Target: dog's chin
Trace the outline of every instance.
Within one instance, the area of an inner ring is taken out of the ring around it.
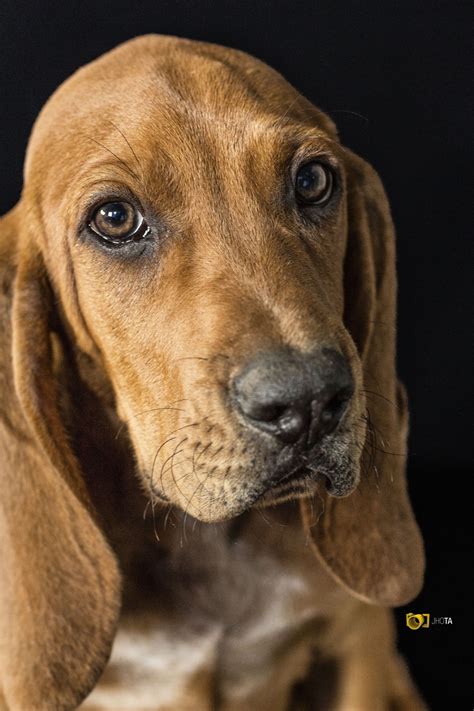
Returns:
[[[153,487],[151,493],[157,503],[167,506],[175,506],[199,521],[206,522],[216,522],[228,520],[255,508],[274,506],[290,501],[304,498],[323,493],[335,498],[347,497],[355,490],[359,482],[359,456],[353,456],[353,448],[346,446],[318,448],[312,452],[310,457],[306,456],[304,465],[299,456],[281,458],[269,472],[262,471],[257,478],[255,472],[249,469],[248,476],[242,475],[242,486],[237,486],[231,495],[228,489],[222,490],[210,501],[208,496],[205,502],[201,502],[198,497],[183,501],[170,499],[167,493]]]

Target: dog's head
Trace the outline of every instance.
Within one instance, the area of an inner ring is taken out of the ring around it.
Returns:
[[[239,514],[257,502],[274,502],[287,495],[312,492],[319,481],[335,496],[349,495],[357,485],[366,430],[366,405],[360,356],[344,320],[343,268],[347,237],[348,155],[339,144],[332,123],[267,66],[239,52],[185,41],[148,38],[127,44],[79,72],[61,88],[44,111],[34,133],[28,155],[25,202],[34,196],[43,217],[41,251],[74,338],[98,363],[112,383],[120,415],[128,425],[144,485],[155,497],[170,501],[201,520],[214,521]]]
[[[152,497],[177,506],[205,522],[236,516],[249,508],[301,497],[304,517],[319,555],[338,579],[360,597],[391,605],[412,596],[420,583],[421,544],[406,495],[403,470],[405,408],[396,379],[394,358],[395,298],[394,249],[390,217],[380,182],[369,166],[340,145],[333,123],[269,67],[241,52],[189,41],[150,36],[129,42],[75,73],[53,96],[38,118],[28,150],[23,197],[16,210],[21,242],[15,316],[16,380],[23,406],[59,471],[67,438],[56,434],[61,421],[54,408],[38,407],[41,397],[52,399],[45,386],[47,353],[31,344],[32,332],[39,335],[40,319],[31,284],[47,277],[60,318],[73,340],[112,387],[119,416],[127,425],[144,488]]]

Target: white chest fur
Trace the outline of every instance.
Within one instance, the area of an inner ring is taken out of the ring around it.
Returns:
[[[97,686],[81,707],[89,711],[157,711],[162,709],[176,711],[188,708],[186,700],[197,683],[200,694],[213,693],[210,688],[218,686],[220,697],[244,697],[269,681],[274,671],[276,651],[290,644],[296,633],[310,621],[324,615],[327,611],[321,607],[315,577],[326,588],[328,584],[321,570],[315,571],[314,556],[308,551],[301,550],[307,565],[280,546],[274,549],[250,537],[228,546],[220,545],[218,536],[207,528],[204,537],[179,551],[173,557],[167,570],[159,578],[166,581],[167,592],[156,586],[156,597],[139,613],[125,615],[117,633],[110,662]],[[332,583],[324,595],[325,606],[331,605]],[[199,709],[212,708],[210,702],[188,707]],[[203,679],[209,679],[209,691],[203,691]]]
[[[178,708],[179,701],[185,694],[190,681],[201,672],[205,672],[215,656],[219,635],[217,629],[199,637],[194,635],[182,636],[160,628],[158,620],[151,621],[152,627],[146,630],[119,629],[114,643],[112,655],[103,677],[87,700],[81,705],[81,709],[98,709],[105,711],[155,711],[162,708]]]

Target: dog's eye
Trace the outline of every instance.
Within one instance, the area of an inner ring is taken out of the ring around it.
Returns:
[[[134,207],[130,203],[123,201],[105,203],[101,205],[94,211],[89,226],[95,233],[107,241],[117,245],[137,240],[144,236],[149,230],[142,214]]]
[[[326,165],[320,162],[313,161],[300,167],[296,175],[295,186],[295,194],[300,203],[307,205],[322,205],[328,202],[333,192],[334,180],[332,170]]]

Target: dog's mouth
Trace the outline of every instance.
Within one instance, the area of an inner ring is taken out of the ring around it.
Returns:
[[[280,461],[274,472],[267,482],[264,490],[258,498],[258,505],[266,505],[275,504],[293,498],[300,498],[313,494],[318,490],[324,490],[331,496],[337,498],[345,497],[351,494],[357,486],[359,477],[359,466],[350,455],[348,448],[330,446],[315,448],[306,455],[299,453],[286,454],[287,459],[285,463],[285,452],[280,457]]]
[[[190,511],[197,519],[204,513],[204,520],[218,520],[239,514],[254,507],[274,506],[287,501],[309,497],[323,492],[332,497],[341,498],[350,495],[357,486],[359,478],[359,449],[354,446],[354,436],[350,428],[342,428],[337,432],[329,435],[312,448],[301,445],[286,445],[265,462],[265,468],[260,468],[263,459],[257,456],[249,461],[248,469],[245,463],[239,465],[239,479],[229,483],[225,468],[212,477],[212,467],[206,475],[203,469],[197,479],[183,495],[182,501],[178,496],[171,496],[153,482],[150,487],[154,500],[166,505],[174,505]],[[203,495],[202,499],[196,496],[196,492]]]
[[[315,495],[317,491],[326,491],[331,497],[340,498],[350,495],[356,487],[358,480],[356,475],[349,471],[339,472],[339,476],[330,473],[328,468],[322,468],[321,472],[304,463],[300,463],[289,469],[286,474],[272,477],[266,484],[262,491],[254,497],[250,505],[245,506],[243,510],[254,506],[259,507],[275,506],[288,501],[304,498]],[[165,505],[169,505],[172,503],[168,497],[163,491],[153,488],[153,494],[156,500]]]
[[[302,465],[290,472],[276,483],[265,489],[255,503],[259,506],[263,506],[276,505],[292,499],[298,499],[313,495],[318,490],[324,489],[329,495],[337,497],[345,496],[352,492],[352,487],[343,493],[340,486],[334,487],[333,483],[325,473],[320,473],[313,471]]]
[[[267,506],[279,504],[289,500],[301,498],[313,494],[320,485],[324,483],[322,478],[313,474],[304,466],[301,466],[290,472],[275,484],[264,490],[255,503],[258,506]]]

